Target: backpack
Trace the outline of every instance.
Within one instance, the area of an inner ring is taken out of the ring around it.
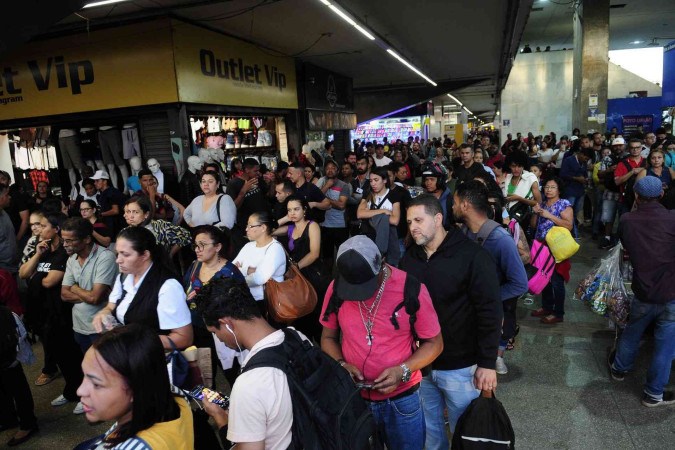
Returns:
[[[634,185],[636,181],[636,175],[632,175],[625,183],[623,195],[624,203],[629,209],[634,205],[635,199]],[[627,168],[627,172],[631,172],[633,169],[629,162],[625,159],[620,162]],[[646,161],[644,157],[639,167],[646,167]]]
[[[12,366],[16,362],[17,358],[19,339],[18,329],[12,312],[8,308],[3,305],[0,305],[0,370],[4,370]]]
[[[286,374],[293,404],[292,442],[289,449],[298,450],[304,449],[321,450],[354,450],[381,449],[377,436],[377,426],[369,408],[348,372],[336,361],[310,342],[302,339],[295,329],[283,329],[285,337],[282,344],[262,350],[249,359],[241,373],[260,367],[271,367],[281,370]]]
[[[502,404],[491,394],[490,399],[482,395],[472,401],[458,420],[453,436],[451,450],[480,450],[515,449],[515,434],[510,420]]]

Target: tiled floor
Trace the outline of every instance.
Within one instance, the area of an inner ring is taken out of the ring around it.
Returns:
[[[644,342],[637,365],[639,369],[622,383],[611,381],[607,373],[606,356],[614,338],[614,332],[607,327],[607,320],[590,312],[586,306],[570,298],[578,280],[590,270],[606,252],[595,249],[595,242],[582,242],[582,250],[574,257],[572,279],[567,288],[568,296],[564,323],[548,326],[529,316],[529,310],[538,308],[538,302],[530,306],[520,305],[518,313],[521,326],[515,349],[505,355],[510,373],[500,377],[497,395],[507,409],[516,432],[517,449],[632,449],[649,450],[675,449],[675,407],[647,409],[639,403],[651,346],[648,340]],[[60,394],[63,384],[62,378],[42,388],[32,385],[41,366],[36,364],[25,369],[33,390],[41,432],[37,437],[19,448],[28,449],[70,449],[76,444],[107,429],[107,425],[89,426],[83,416],[72,415],[73,403],[55,409],[48,403]],[[13,431],[0,434],[0,447],[10,438]],[[37,351],[41,361],[41,352],[38,344]]]
[[[636,372],[627,376],[624,382],[613,382],[608,374],[606,358],[615,337],[614,331],[608,328],[608,320],[592,313],[586,305],[571,299],[577,282],[605,255],[605,251],[597,250],[593,241],[584,241],[580,252],[573,260],[572,278],[567,287],[565,323],[545,325],[529,315],[529,311],[539,307],[538,298],[532,306],[519,305],[518,313],[520,330],[515,349],[505,355],[509,373],[499,378],[500,384],[497,395],[507,409],[516,433],[516,448],[524,449],[675,449],[675,406],[660,408],[645,408],[640,402],[642,387],[651,350],[651,341],[643,341]]]

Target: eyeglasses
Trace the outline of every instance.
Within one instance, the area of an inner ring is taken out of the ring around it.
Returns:
[[[249,229],[259,227],[263,225],[261,224],[257,224],[253,225],[248,225],[244,228],[248,230]]]
[[[77,242],[81,239],[77,238],[74,238],[76,239],[62,239],[63,244],[67,246],[70,246],[76,242]]]
[[[544,186],[544,189],[547,190],[555,190],[559,188],[556,186]]]
[[[36,223],[31,223],[30,226],[33,227],[42,227],[42,224],[38,222]]]
[[[203,251],[206,246],[209,245],[215,245],[215,243],[213,242],[207,243],[199,242],[201,243],[196,243],[192,245],[192,249],[196,251],[198,249],[201,251]]]
[[[93,210],[95,208],[80,208],[80,212],[84,212]]]

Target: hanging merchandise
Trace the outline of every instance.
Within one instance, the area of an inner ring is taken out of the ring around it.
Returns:
[[[138,132],[136,124],[124,124],[121,132],[123,152],[123,156],[125,160],[127,160],[135,156],[140,157],[141,153],[139,141]]]
[[[208,133],[219,133],[221,130],[221,120],[219,117],[211,116],[208,118],[207,125],[207,129]]]
[[[626,288],[624,275],[632,275],[632,270],[628,263],[623,262],[623,249],[621,245],[617,245],[610,250],[607,257],[602,260],[597,267],[586,276],[579,284],[575,292],[575,298],[588,304],[593,312],[609,318],[622,329],[628,320],[633,294]]]

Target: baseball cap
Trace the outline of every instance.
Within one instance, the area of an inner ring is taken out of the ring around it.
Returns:
[[[337,295],[344,300],[355,300],[360,301],[372,298],[378,286],[378,278],[382,265],[382,257],[375,243],[365,235],[356,235],[346,241],[339,247],[336,260],[338,273],[335,285],[337,290]]]
[[[661,195],[662,189],[662,183],[660,179],[656,177],[652,176],[645,176],[645,177],[637,181],[634,186],[634,191],[639,197],[650,199],[657,198]]]
[[[572,142],[578,139],[579,139],[579,137],[574,135],[570,137],[570,141]]]
[[[613,140],[611,145],[613,146],[616,145],[625,145],[625,141],[623,137],[618,137]]]
[[[93,180],[97,180],[104,179],[108,180],[110,179],[109,175],[106,171],[102,170],[97,170],[93,176],[90,178]]]

